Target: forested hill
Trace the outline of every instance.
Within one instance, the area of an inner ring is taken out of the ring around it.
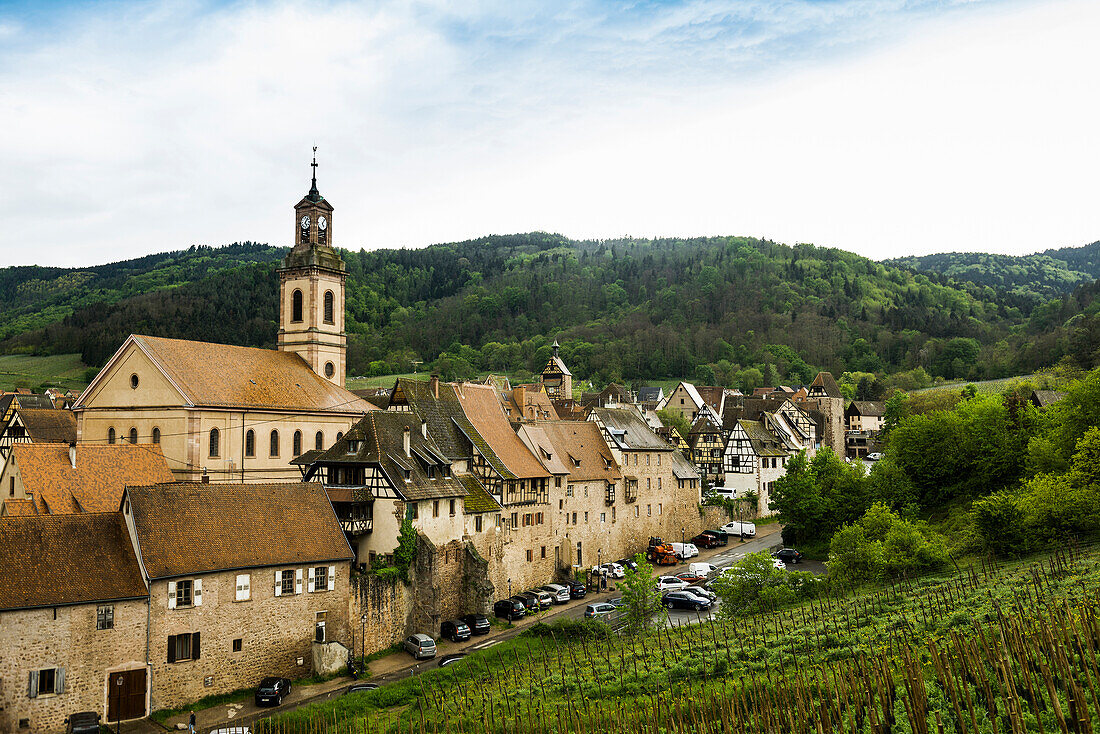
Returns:
[[[893,259],[885,263],[928,273],[935,273],[957,281],[967,281],[1000,289],[1030,301],[1033,305],[1045,300],[1069,294],[1077,286],[1100,278],[1100,241],[1083,247],[1055,249],[1024,256],[1014,256],[984,253],[942,253]]]
[[[1068,305],[1046,308],[1040,350],[1027,305],[994,289],[964,281],[948,282],[837,250],[735,237],[685,239],[576,241],[550,233],[496,236],[420,249],[343,252],[348,265],[349,372],[354,375],[406,372],[414,360],[432,363],[450,378],[482,370],[539,371],[549,355],[549,342],[560,339],[564,358],[578,377],[601,381],[693,375],[706,382],[749,385],[758,380],[807,383],[817,369],[897,373],[920,368],[933,375],[974,379],[1020,373],[1056,361],[1068,348],[1060,315]],[[80,353],[88,364],[100,366],[131,332],[273,347],[277,326],[275,266],[286,249],[246,244],[213,249],[200,248],[90,269],[14,268],[1,272],[0,352]]]

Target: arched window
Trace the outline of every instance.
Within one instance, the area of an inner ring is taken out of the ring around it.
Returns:
[[[298,430],[293,434],[292,453],[295,458],[302,453],[302,432]]]
[[[116,432],[114,428],[110,427],[108,431],[108,435],[107,439],[109,444],[114,444],[116,441]]]
[[[161,433],[159,427],[154,427],[152,433],[152,441],[155,445],[160,443]]]
[[[292,295],[292,315],[291,320],[295,322],[299,322],[303,320],[303,295],[301,291],[296,289]]]
[[[215,458],[219,456],[220,442],[220,432],[216,427],[210,430],[209,439],[209,456]]]
[[[324,297],[324,322],[330,324],[334,324],[334,293],[330,290],[325,292]]]
[[[245,440],[245,457],[255,457],[255,434],[253,430],[249,429],[246,433]]]
[[[129,432],[129,442],[132,444],[136,444],[138,440],[138,433],[136,427],[132,427]]]
[[[322,431],[317,431],[315,438],[315,449],[319,451],[324,450],[324,436]]]
[[[272,457],[279,457],[279,434],[277,430],[272,430],[270,434],[270,448],[269,455]]]
[[[338,431],[336,437],[336,441],[340,441],[342,438],[344,434],[343,433]]]

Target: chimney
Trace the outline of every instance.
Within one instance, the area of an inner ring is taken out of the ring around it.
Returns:
[[[439,373],[432,373],[430,380],[430,388],[433,395],[437,400],[439,396]]]
[[[406,426],[403,432],[403,444],[404,450],[406,457],[411,457],[411,432],[410,427]]]
[[[421,420],[421,433],[423,438],[428,439],[428,428],[426,420]]]
[[[513,397],[519,412],[521,418],[527,417],[526,412],[525,400],[526,394],[526,388],[518,385],[513,391]]]
[[[209,483],[209,477],[208,472],[206,467],[204,467],[203,472],[201,477],[201,481],[204,485]]]
[[[76,466],[76,442],[69,442],[69,457],[72,468],[75,470]]]

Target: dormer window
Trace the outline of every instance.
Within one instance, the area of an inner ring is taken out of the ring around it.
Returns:
[[[356,440],[349,440],[347,444],[347,454],[355,454],[359,452],[360,448],[360,441]]]
[[[407,482],[411,482],[411,470],[409,469],[403,469],[404,476],[404,480]]]

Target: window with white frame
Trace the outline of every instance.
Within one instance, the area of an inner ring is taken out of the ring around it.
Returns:
[[[246,601],[250,599],[250,574],[238,574],[236,577],[235,601]]]
[[[202,579],[181,579],[168,582],[168,608],[173,609],[202,606]]]
[[[314,592],[327,591],[334,588],[335,576],[335,566],[318,566],[309,569],[309,592]]]

